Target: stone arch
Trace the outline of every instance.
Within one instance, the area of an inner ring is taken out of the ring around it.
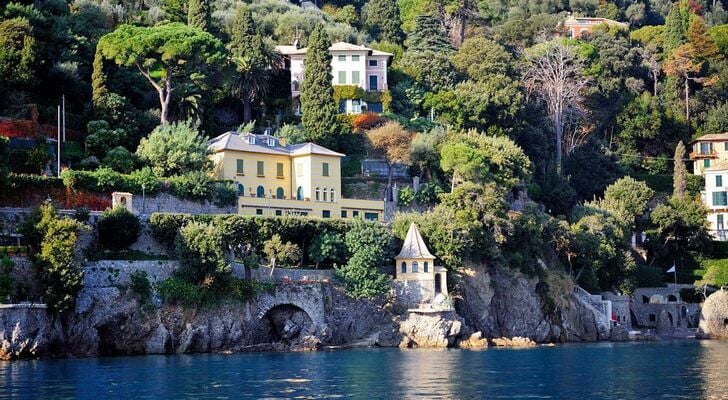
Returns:
[[[667,302],[677,302],[677,298],[676,296],[671,294],[667,298]]]
[[[272,307],[264,313],[259,324],[257,341],[266,342],[284,342],[289,343],[297,339],[316,334],[317,328],[309,314],[300,307],[292,304],[280,304]]]

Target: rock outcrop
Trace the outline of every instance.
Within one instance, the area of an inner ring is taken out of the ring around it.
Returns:
[[[0,309],[0,360],[9,360],[42,357],[48,355],[48,348],[53,336],[53,325],[45,308],[38,308],[28,305],[17,306],[17,307]]]
[[[399,330],[403,337],[398,347],[409,348],[441,348],[454,347],[463,327],[463,320],[453,311],[423,313],[417,312],[409,312],[407,316],[399,324]]]
[[[499,266],[473,265],[464,269],[460,280],[461,290],[461,298],[456,304],[457,311],[474,330],[481,331],[485,337],[491,338],[508,337],[527,337],[539,343],[575,341],[595,341],[601,339],[597,325],[594,313],[568,290],[554,291],[553,308],[550,313],[546,313],[543,296],[538,293],[539,278],[526,276],[519,271]]]
[[[699,333],[704,336],[711,338],[728,339],[728,290],[722,289],[708,296],[703,306],[699,326]]]
[[[502,347],[523,348],[534,347],[538,344],[532,340],[528,338],[522,337],[517,337],[509,338],[503,337],[501,338],[493,338],[493,344],[497,347]]]

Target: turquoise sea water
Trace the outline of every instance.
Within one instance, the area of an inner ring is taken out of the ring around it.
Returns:
[[[484,351],[368,349],[301,353],[255,353],[228,355],[186,355],[0,362],[0,399],[138,399],[153,398],[176,399],[219,398],[314,398],[403,399],[409,398],[498,399],[728,399],[728,342],[708,341],[673,341],[671,342],[613,344],[609,343],[579,344],[520,350],[489,349]]]

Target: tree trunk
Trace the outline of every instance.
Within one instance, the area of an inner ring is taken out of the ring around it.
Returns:
[[[690,117],[689,98],[689,79],[690,78],[686,77],[685,82],[685,99],[686,119],[687,124],[688,122],[688,128],[689,126]]]
[[[159,94],[161,108],[160,119],[160,124],[164,125],[169,123],[168,122],[168,99],[165,99],[165,97],[161,90]]]
[[[555,157],[556,171],[558,175],[562,175],[562,143],[563,129],[562,116],[558,115],[555,122],[554,126],[555,130],[555,147],[556,145],[555,153]]]
[[[653,88],[654,96],[657,97],[658,95],[658,76],[657,71],[653,71]]]
[[[243,122],[247,123],[251,121],[252,121],[252,103],[251,99],[246,97],[243,101]]]

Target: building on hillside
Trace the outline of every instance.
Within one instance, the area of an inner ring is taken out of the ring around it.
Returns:
[[[345,155],[312,143],[289,145],[283,144],[279,138],[268,135],[259,135],[248,133],[228,132],[208,141],[214,167],[214,175],[216,179],[232,181],[236,184],[239,196],[238,214],[279,216],[286,215],[294,215],[327,218],[361,218],[380,221],[384,219],[384,201],[346,199],[342,197],[341,174],[341,160]]]
[[[704,171],[718,162],[723,161],[728,161],[728,132],[725,133],[704,135],[691,142],[691,150],[688,157],[693,161],[693,171],[695,175],[704,175]]]
[[[636,327],[664,329],[694,328],[699,325],[701,305],[696,303],[684,303],[680,296],[680,290],[687,289],[694,289],[694,285],[684,284],[669,284],[665,287],[641,288],[635,289],[631,305],[631,313]]]
[[[701,194],[704,203],[709,210],[708,219],[710,232],[714,239],[724,241],[728,239],[725,228],[725,221],[728,216],[728,132],[704,135],[691,142],[690,147],[689,159],[693,162],[693,173],[704,178],[704,188]]]
[[[388,89],[387,74],[389,64],[393,54],[345,42],[336,42],[329,49],[332,59],[331,63],[333,84],[339,99],[340,112],[350,114],[359,114],[365,112],[383,112],[385,97]],[[305,72],[304,61],[307,49],[294,46],[276,46],[275,50],[284,57],[286,68],[290,69],[291,81],[291,89],[294,111],[299,115],[301,111],[300,96],[300,88],[303,81]]]
[[[565,21],[557,27],[559,33],[571,38],[586,39],[593,34],[594,28],[601,25],[605,25],[610,27],[615,26],[621,28],[626,29],[630,26],[628,24],[604,18],[575,17],[570,14]]]
[[[448,296],[447,287],[447,271],[445,267],[435,265],[435,256],[430,253],[416,225],[411,223],[400,252],[395,258],[396,262],[395,269],[395,288],[398,298],[407,304],[420,307],[424,305],[433,306],[443,306]]]

